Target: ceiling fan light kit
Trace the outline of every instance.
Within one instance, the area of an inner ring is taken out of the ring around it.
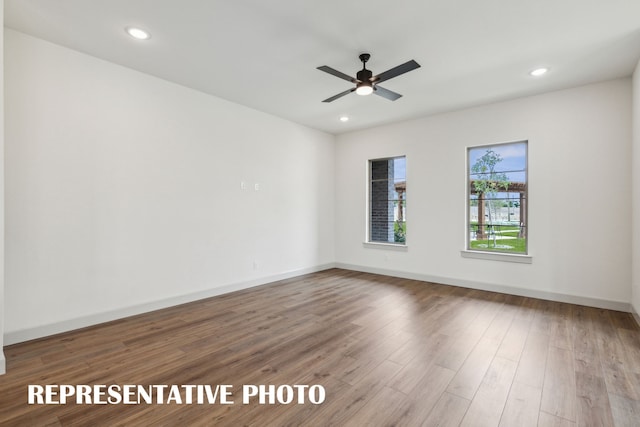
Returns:
[[[350,82],[356,85],[355,87],[347,90],[324,100],[323,102],[331,102],[346,95],[355,91],[359,95],[367,95],[374,93],[386,99],[393,101],[399,99],[402,95],[377,85],[380,83],[408,72],[421,67],[415,60],[411,60],[375,76],[374,77],[371,70],[366,69],[366,63],[370,58],[370,54],[364,53],[358,56],[363,65],[362,70],[358,71],[355,78],[325,65],[316,68],[320,70]]]
[[[364,96],[369,95],[374,91],[372,84],[369,82],[362,82],[357,85],[356,90],[356,94]]]

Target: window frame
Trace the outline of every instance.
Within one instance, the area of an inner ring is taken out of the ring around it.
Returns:
[[[461,256],[469,258],[486,259],[525,263],[531,263],[532,259],[529,246],[530,229],[529,212],[529,139],[511,141],[485,144],[466,147],[465,168],[465,185],[466,189],[465,194],[465,249],[461,252]],[[525,188],[523,194],[524,207],[523,210],[525,233],[525,252],[512,252],[498,249],[484,250],[471,247],[471,198],[472,194],[471,185],[471,174],[470,154],[472,150],[483,149],[490,149],[493,147],[500,147],[517,144],[524,144],[524,153],[525,159],[524,166],[524,170],[516,172],[524,173]]]
[[[374,179],[373,178],[373,172],[372,168],[373,162],[387,160],[385,161],[400,159],[404,159],[405,167],[405,172],[404,176],[405,188],[403,193],[406,197],[407,189],[407,155],[395,155],[393,156],[383,157],[368,159],[366,163],[367,170],[366,201],[366,220],[364,246],[374,248],[386,248],[394,250],[403,250],[407,247],[406,224],[406,211],[407,203],[406,198],[402,199],[403,207],[403,222],[405,225],[405,235],[404,242],[386,241],[372,239],[373,224],[372,217],[372,192]],[[390,199],[397,202],[400,199]],[[395,220],[392,222],[395,224]]]

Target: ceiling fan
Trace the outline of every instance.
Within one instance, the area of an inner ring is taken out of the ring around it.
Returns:
[[[358,56],[363,65],[362,70],[358,71],[355,78],[325,65],[316,68],[357,85],[355,87],[347,90],[324,100],[323,102],[331,102],[350,93],[355,92],[360,95],[367,95],[374,93],[389,100],[394,101],[401,97],[402,95],[377,85],[380,83],[408,72],[421,67],[414,59],[386,71],[375,76],[372,75],[372,71],[366,69],[366,63],[370,58],[370,54],[364,53]]]

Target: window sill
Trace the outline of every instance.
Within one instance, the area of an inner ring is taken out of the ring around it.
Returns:
[[[384,243],[380,242],[363,242],[363,247],[367,248],[376,249],[381,249],[399,251],[406,252],[408,249],[407,245],[403,244]]]
[[[460,255],[465,258],[480,259],[486,260],[501,261],[519,263],[532,264],[532,256],[528,255],[502,253],[475,251],[463,250]]]

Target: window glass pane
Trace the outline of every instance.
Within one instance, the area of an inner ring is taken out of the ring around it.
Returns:
[[[394,169],[394,182],[402,182],[406,180],[406,158],[402,157],[393,159]]]

